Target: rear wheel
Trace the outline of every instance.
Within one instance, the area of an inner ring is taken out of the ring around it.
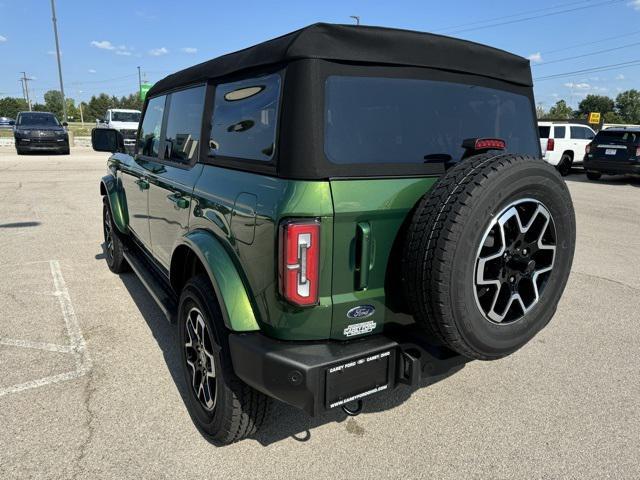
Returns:
[[[189,412],[198,429],[211,440],[221,444],[229,444],[254,434],[262,424],[267,416],[270,399],[247,385],[234,374],[227,341],[227,332],[224,326],[219,306],[215,299],[212,288],[206,276],[198,275],[187,282],[181,294],[179,308],[179,348],[182,353],[182,366],[187,392],[186,401]]]
[[[562,176],[566,176],[570,174],[573,162],[573,159],[571,155],[567,153],[564,153],[557,167],[558,171]]]
[[[591,171],[587,171],[586,174],[588,179],[594,181],[598,180],[601,178],[602,174],[599,172]]]
[[[575,241],[575,219],[571,199],[566,185],[554,168],[544,162],[527,156],[485,154],[476,156],[458,164],[447,172],[417,206],[408,230],[404,251],[403,270],[408,302],[417,322],[448,347],[467,357],[485,360],[501,358],[517,350],[537,334],[552,318],[567,281],[573,257]]]

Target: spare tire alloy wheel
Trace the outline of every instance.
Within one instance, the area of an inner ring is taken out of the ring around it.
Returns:
[[[553,268],[556,252],[556,235],[554,221],[549,211],[542,202],[534,199],[523,199],[510,204],[492,220],[482,240],[478,251],[476,263],[475,286],[476,302],[486,319],[493,323],[503,324],[518,321],[538,303]]]
[[[204,409],[210,412],[214,410],[216,402],[216,382],[214,352],[212,340],[202,314],[198,309],[194,307],[188,313],[184,323],[186,342],[184,346],[185,350],[186,362],[191,371],[191,385],[194,394]]]

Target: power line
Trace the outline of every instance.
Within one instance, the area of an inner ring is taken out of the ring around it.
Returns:
[[[614,64],[606,65],[579,70],[540,77],[533,79],[536,81],[544,81],[553,79],[562,78],[583,74],[601,72],[612,70],[619,68],[627,68],[636,66],[640,66],[640,59],[636,60]]]
[[[455,34],[464,33],[483,29],[507,25],[524,22],[532,20],[554,16],[597,7],[618,4],[628,0],[608,0],[603,2],[566,9],[537,15],[530,16],[518,19],[482,25],[475,27],[455,30],[448,33]]]
[[[550,54],[582,47],[591,45],[600,44],[607,41],[612,40],[629,37],[640,34],[640,30],[632,32],[626,34],[613,36],[609,37],[605,37],[595,41],[572,45],[552,50],[541,51],[540,54]]]
[[[549,61],[546,61],[533,65],[533,67],[545,66],[551,64],[559,63],[563,62],[587,57],[619,50],[631,47],[640,45],[640,42],[633,43],[621,46],[587,53],[570,57],[563,58]]]

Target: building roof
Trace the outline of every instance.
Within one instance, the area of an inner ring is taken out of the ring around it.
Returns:
[[[152,96],[160,92],[253,68],[286,63],[300,59],[322,59],[332,61],[389,65],[425,67],[483,76],[525,86],[533,86],[529,61],[522,57],[497,49],[476,43],[444,36],[413,31],[376,27],[317,23],[293,32],[239,51],[218,57],[167,76],[152,87],[147,95]]]

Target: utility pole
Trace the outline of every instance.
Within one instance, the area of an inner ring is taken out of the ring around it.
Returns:
[[[140,96],[142,82],[141,77],[141,68],[139,65],[137,68],[138,72],[139,84],[139,94]]]
[[[79,111],[81,119],[81,124],[83,128],[84,126],[83,111],[82,106],[82,102],[81,97],[82,91],[78,91]]]
[[[29,94],[29,90],[28,83],[31,79],[26,76],[26,72],[21,72],[23,75],[21,79],[21,81],[23,85],[23,93],[29,109],[29,111],[32,111],[32,107]]]
[[[360,16],[351,15],[350,18],[354,19],[356,21],[356,25],[359,26],[360,24]]]
[[[63,119],[64,122],[67,122],[67,109],[64,91],[62,72],[60,51],[57,27],[57,23],[55,5],[55,0],[51,0],[52,18],[55,39],[57,59],[59,78],[61,95],[62,97]]]

